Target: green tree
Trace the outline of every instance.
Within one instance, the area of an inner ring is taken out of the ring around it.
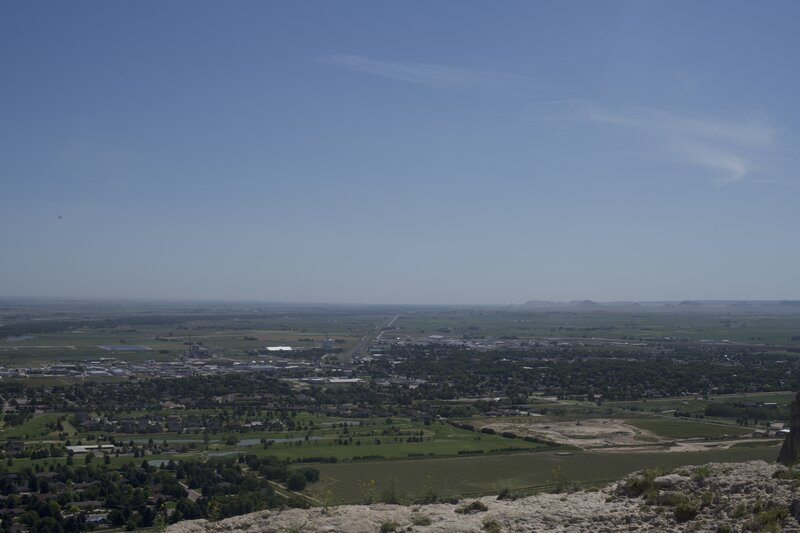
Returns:
[[[306,483],[306,477],[300,472],[295,472],[288,478],[287,483],[287,489],[294,491],[301,491],[305,489]]]
[[[166,518],[163,512],[159,512],[153,522],[153,527],[157,533],[162,533],[165,531],[167,523]]]

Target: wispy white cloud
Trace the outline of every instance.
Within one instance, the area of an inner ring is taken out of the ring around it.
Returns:
[[[631,107],[615,110],[586,100],[565,100],[546,104],[548,108],[558,110],[556,114],[558,118],[627,128],[657,139],[662,147],[687,162],[699,165],[715,172],[717,182],[723,184],[741,180],[757,166],[752,160],[758,151],[773,146],[777,132],[764,118],[752,118],[736,121],[682,115],[646,107]]]
[[[483,69],[462,68],[430,63],[412,62],[391,62],[377,60],[357,55],[335,55],[322,58],[323,63],[371,75],[387,78],[404,82],[442,88],[492,86],[501,86],[518,79],[515,76],[493,70]]]
[[[753,167],[753,163],[745,160],[732,152],[718,149],[712,147],[691,142],[676,142],[673,147],[675,151],[690,161],[721,172],[721,175],[715,180],[721,184],[734,182],[743,178]]]
[[[594,121],[638,127],[651,133],[666,136],[687,136],[718,141],[728,141],[742,145],[761,146],[772,144],[776,131],[763,121],[753,120],[739,122],[692,117],[688,117],[649,108],[635,107],[620,111],[613,111],[587,102],[583,110],[586,118]]]

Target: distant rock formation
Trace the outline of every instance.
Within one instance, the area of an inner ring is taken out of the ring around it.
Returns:
[[[787,436],[780,450],[778,458],[778,462],[787,465],[795,463],[798,459],[798,452],[800,452],[800,392],[798,392],[790,408],[790,432]]]

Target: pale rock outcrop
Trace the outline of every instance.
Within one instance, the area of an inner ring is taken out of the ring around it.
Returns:
[[[685,483],[687,481],[687,477],[676,474],[668,474],[670,475],[660,476],[655,478],[653,482],[656,489],[669,488],[679,484]]]

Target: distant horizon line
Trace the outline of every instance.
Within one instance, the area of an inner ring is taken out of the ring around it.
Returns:
[[[694,298],[672,299],[645,299],[641,300],[623,299],[610,300],[576,299],[564,300],[532,299],[519,303],[421,303],[316,301],[220,298],[199,298],[171,297],[167,298],[111,296],[102,297],[74,296],[0,296],[0,302],[61,303],[139,303],[162,304],[235,304],[268,305],[321,306],[373,306],[396,307],[509,307],[560,306],[611,306],[634,305],[719,304],[787,304],[800,305],[800,298]]]

